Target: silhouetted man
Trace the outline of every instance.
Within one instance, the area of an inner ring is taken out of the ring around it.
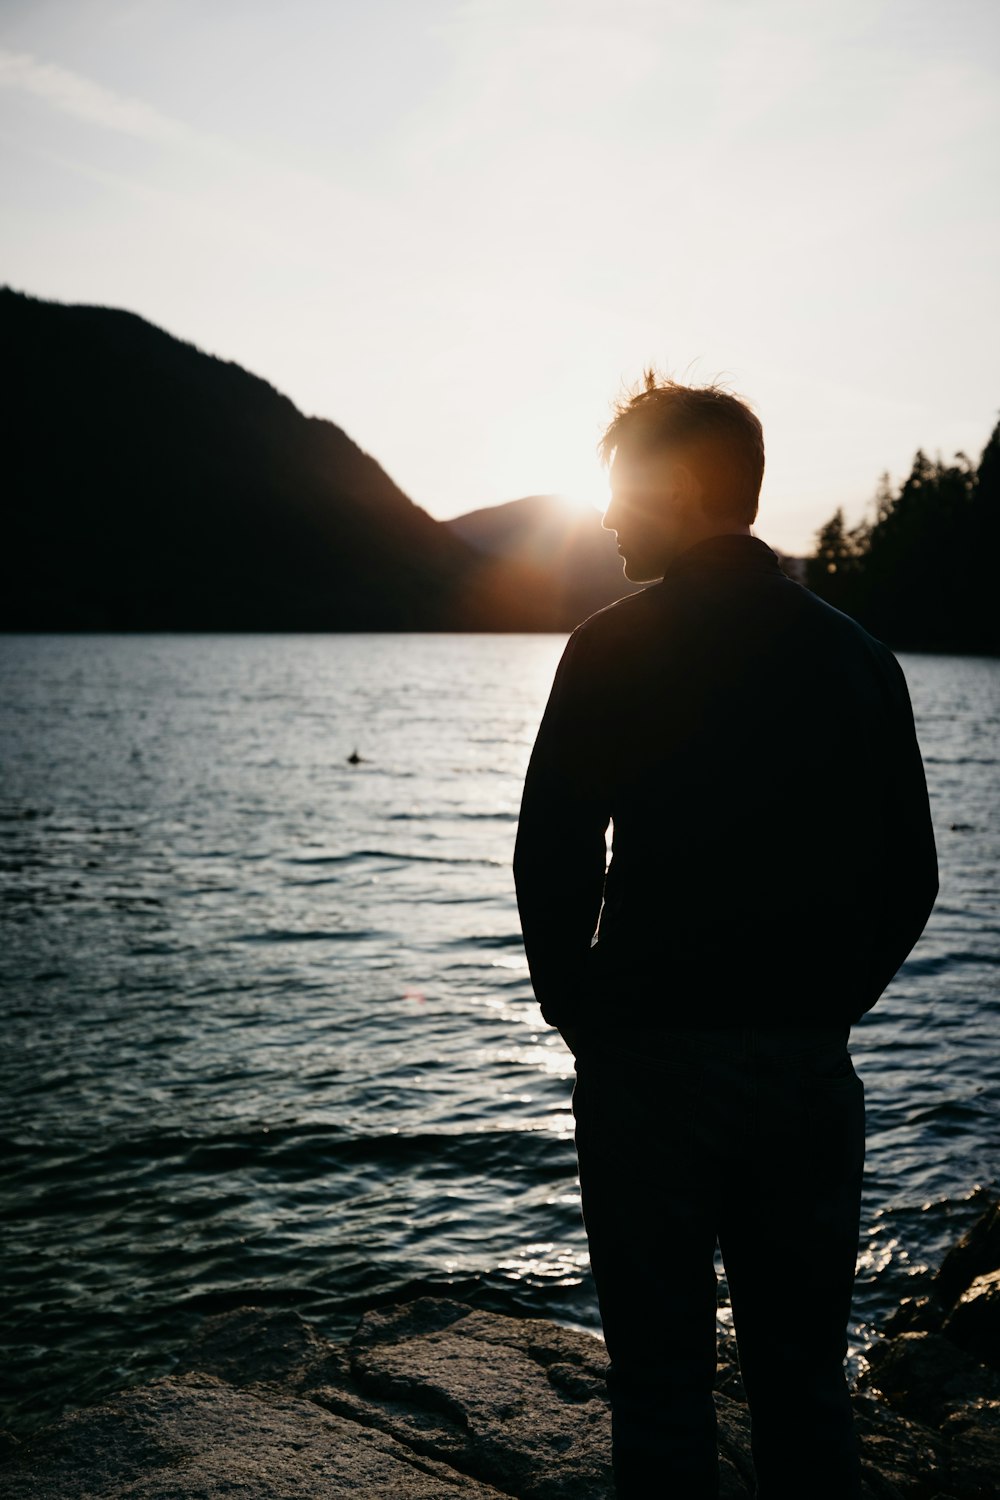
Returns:
[[[572,634],[560,663],[527,772],[514,864],[525,945],[538,1002],[576,1055],[574,1102],[583,1212],[609,1357],[614,1466],[619,1500],[716,1496],[719,1483],[712,1390],[716,1367],[716,1243],[722,1250],[751,1421],[760,1499],[860,1496],[859,1462],[843,1365],[858,1238],[864,1139],[863,1089],[847,1052],[848,1027],[873,1005],[919,937],[937,892],[936,860],[924,779],[905,680],[892,654],[855,623],[785,576],[774,553],[751,533],[765,461],[760,424],[744,402],[715,388],[694,389],[648,376],[645,389],[620,407],[601,444],[613,491],[604,526],[615,531],[629,580],[663,580],[591,617]],[[613,856],[606,871],[605,834],[613,823]]]

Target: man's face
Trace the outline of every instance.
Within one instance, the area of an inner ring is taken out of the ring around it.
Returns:
[[[610,469],[611,501],[603,519],[603,528],[615,531],[626,578],[636,583],[661,578],[673,559],[697,540],[703,520],[700,510],[698,487],[690,470],[672,453],[662,450],[649,454],[617,453]]]

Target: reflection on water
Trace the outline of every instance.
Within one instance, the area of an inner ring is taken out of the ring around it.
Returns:
[[[8,637],[2,652],[4,787],[0,831],[5,1047],[0,1058],[6,1232],[0,1293],[10,1308],[6,1367],[20,1421],[163,1367],[200,1313],[245,1302],[292,1306],[339,1334],[369,1302],[448,1285],[485,1305],[598,1326],[578,1206],[570,1108],[571,1060],[530,999],[509,870],[521,777],[562,640],[554,637],[82,637]],[[942,895],[925,938],[890,994],[854,1033],[853,1051],[868,1092],[869,1155],[855,1341],[976,1213],[968,1194],[994,1176],[990,1094],[997,1088],[996,979],[1000,940],[993,880],[998,861],[997,662],[905,657],[926,755],[942,863]],[[792,1222],[776,1227],[775,1248],[788,1261],[788,1314],[808,1316],[809,1267],[800,1264]]]

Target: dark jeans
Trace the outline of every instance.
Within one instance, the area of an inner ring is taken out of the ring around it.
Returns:
[[[848,1500],[860,1495],[859,1460],[843,1366],[858,1241],[864,1142],[863,1088],[847,1053],[847,1029],[766,1028],[689,1031],[617,1031],[591,1023],[579,1035],[574,1103],[583,1211],[608,1352],[614,1464],[618,1500],[699,1500],[719,1493],[713,1388],[716,1366],[716,1242],[721,1250],[730,1291],[741,1370],[751,1412],[753,1454],[760,1500],[809,1497]]]

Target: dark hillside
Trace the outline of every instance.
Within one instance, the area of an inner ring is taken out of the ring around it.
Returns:
[[[491,626],[471,582],[479,566],[476,553],[407,498],[377,464],[332,423],[306,417],[269,385],[234,364],[210,357],[126,311],[46,303],[6,290],[0,292],[0,335],[8,371],[5,532],[8,563],[0,626],[9,629],[387,629]]]

